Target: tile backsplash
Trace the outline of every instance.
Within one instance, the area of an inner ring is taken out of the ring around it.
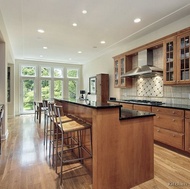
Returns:
[[[170,103],[181,104],[190,105],[190,101],[189,97],[190,91],[190,86],[164,86],[163,83],[163,77],[161,76],[155,76],[157,77],[147,78],[133,78],[132,81],[132,88],[122,89],[121,88],[120,98],[123,99],[141,99],[152,100],[163,101],[161,102],[172,104]],[[153,65],[163,69],[163,63],[162,48],[160,48],[153,51]],[[137,66],[138,65],[137,61],[137,57],[136,55],[133,59],[133,68]]]

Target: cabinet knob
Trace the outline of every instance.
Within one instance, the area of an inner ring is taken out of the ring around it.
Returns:
[[[157,132],[160,132],[159,128],[158,130],[157,128]]]
[[[160,118],[160,116],[157,116],[157,118]]]
[[[160,109],[155,110],[158,112],[159,110]]]
[[[175,122],[175,119],[171,120],[174,122]]]
[[[173,134],[173,137],[175,137],[175,134]]]
[[[175,114],[175,111],[171,112],[174,114]]]

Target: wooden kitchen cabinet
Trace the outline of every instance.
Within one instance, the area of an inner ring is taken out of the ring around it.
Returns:
[[[96,77],[96,89],[97,101],[104,103],[106,103],[109,99],[109,74],[97,74]]]
[[[186,110],[185,113],[185,151],[189,152],[190,154],[190,111]]]
[[[117,88],[124,88],[131,87],[132,85],[132,80],[131,78],[121,77],[121,75],[122,75],[126,72],[130,70],[131,70],[132,66],[131,62],[129,61],[129,57],[127,57],[124,55],[120,55],[115,57],[114,58],[114,87]]]
[[[164,59],[164,72],[163,77],[164,85],[173,85],[190,84],[190,54],[189,56],[190,51],[190,47],[189,43],[190,39],[190,30],[188,27],[188,29],[178,33],[172,37],[166,39],[163,44],[164,48],[163,47]]]
[[[151,111],[157,115],[154,118],[154,140],[158,141],[165,144],[172,146],[179,149],[184,150],[185,148],[185,127],[184,110],[169,108],[155,107],[153,106]]]

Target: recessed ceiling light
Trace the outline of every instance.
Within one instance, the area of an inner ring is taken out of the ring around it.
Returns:
[[[42,29],[41,29],[36,30],[40,33],[43,33],[46,32]]]
[[[77,23],[73,23],[73,26],[76,27],[77,25]]]
[[[44,45],[43,49],[47,49],[46,45],[45,47]]]
[[[87,14],[87,10],[83,10],[82,12],[83,14]]]
[[[78,51],[79,54],[83,53],[81,52],[83,51]]]
[[[99,43],[104,44],[105,44],[105,41],[102,41]]]
[[[136,18],[135,20],[134,18],[134,23],[138,23],[142,20],[140,18]]]

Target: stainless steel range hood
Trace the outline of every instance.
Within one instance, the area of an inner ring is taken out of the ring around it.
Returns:
[[[146,77],[152,77],[156,75],[161,75],[163,74],[163,70],[160,68],[153,66],[153,50],[144,50],[139,52],[138,53],[138,67],[135,68],[129,71],[122,75],[120,76],[123,77],[135,77],[139,76]]]

